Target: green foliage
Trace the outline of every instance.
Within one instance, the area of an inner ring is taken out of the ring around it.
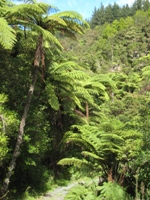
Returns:
[[[48,84],[46,88],[46,91],[48,95],[48,101],[50,105],[53,109],[57,111],[58,109],[59,111],[59,105],[60,107],[59,102],[59,101],[56,95],[52,85],[50,84]]]
[[[118,200],[123,199],[121,200],[126,200],[133,199],[131,198],[127,195],[125,191],[122,187],[115,183],[110,182],[106,183],[106,182],[102,185],[104,186],[99,186],[98,189],[100,190],[100,194],[99,199],[112,200]]]
[[[92,200],[99,199],[99,196],[98,198],[96,190],[96,186],[97,182],[96,184],[97,179],[85,178],[85,177],[81,179],[81,184],[79,179],[79,183],[70,189],[66,196],[65,195],[65,200],[70,200],[77,199],[79,200],[84,199],[88,200],[88,199]]]
[[[41,35],[43,40],[42,47],[42,52],[45,56],[45,67],[39,65],[38,79],[27,120],[25,132],[16,168],[13,174],[8,198],[12,198],[14,192],[24,194],[24,198],[29,199],[31,194],[36,196],[38,192],[45,192],[48,188],[49,177],[54,175],[55,179],[59,177],[69,178],[74,171],[69,174],[68,171],[77,170],[79,174],[83,167],[84,174],[94,174],[98,177],[104,176],[104,181],[112,179],[113,183],[103,183],[99,186],[90,184],[78,185],[67,194],[66,199],[131,199],[127,193],[135,197],[135,190],[144,199],[149,199],[149,183],[150,175],[149,154],[150,146],[149,131],[150,127],[149,96],[149,79],[150,75],[149,58],[149,46],[150,40],[149,36],[150,26],[148,1],[136,1],[130,8],[128,5],[120,7],[116,4],[105,7],[101,4],[100,9],[95,9],[92,18],[91,25],[94,29],[87,29],[84,35],[80,36],[76,33],[82,34],[89,26],[79,13],[73,12],[60,12],[54,7],[46,4],[32,1],[28,4],[15,5],[7,6],[5,1],[0,1],[0,43],[2,47],[0,51],[0,74],[1,85],[0,106],[0,178],[1,184],[4,178],[8,164],[11,159],[11,153],[15,146],[18,120],[21,116],[29,85],[31,81],[33,60],[38,36]],[[68,36],[79,41],[68,40],[63,36]],[[47,14],[48,9],[51,15]]]
[[[142,69],[142,73],[143,77],[145,77],[149,79],[150,75],[150,66],[147,66]]]
[[[12,46],[13,48],[15,41],[16,43],[15,31],[10,27],[5,19],[1,17],[0,20],[0,44],[1,44],[3,48],[8,49],[12,49]]]
[[[125,124],[124,124],[119,120],[111,117],[111,120],[105,116],[105,118],[100,118],[101,123],[98,125],[97,123],[88,125],[83,125],[81,126],[77,125],[72,127],[72,131],[67,132],[64,138],[64,142],[68,145],[75,144],[81,146],[81,153],[82,157],[80,157],[85,159],[89,167],[93,169],[99,173],[102,173],[105,179],[109,178],[119,183],[117,184],[121,184],[128,179],[124,173],[124,169],[126,170],[131,167],[131,168],[134,166],[126,166],[127,163],[136,159],[140,156],[140,152],[143,144],[142,135],[141,133],[131,127],[127,129]],[[77,163],[75,158],[64,158],[59,161],[58,164],[63,165],[73,165],[80,168],[80,167],[84,168],[86,166],[82,166],[79,164],[83,162],[81,158]]]
[[[87,188],[84,186],[79,185],[81,186],[77,186],[72,189],[71,190],[65,197],[65,200],[71,200],[75,199],[80,200],[82,199],[89,200],[87,199],[94,200],[99,198],[96,198],[96,195],[94,195],[93,191],[89,190],[92,188],[88,187]]]
[[[85,165],[88,165],[88,162],[86,160],[82,160],[75,158],[66,158],[61,160],[57,163],[60,165],[73,165],[80,168],[81,167]]]
[[[96,186],[98,185],[94,182],[96,181],[86,180],[85,180],[83,185],[77,185],[70,189],[70,190],[65,197],[65,200],[82,199],[88,199],[92,200],[99,199],[112,200],[110,199],[118,200],[122,199],[123,200],[130,200],[132,199],[126,192],[123,187],[119,186],[118,184],[109,182],[109,183],[104,182],[102,186]]]
[[[0,165],[3,165],[3,162],[4,158],[5,160],[9,150],[10,150],[8,145],[9,143],[9,137],[11,136],[12,132],[12,131],[16,130],[18,123],[18,119],[17,121],[16,114],[14,112],[10,111],[6,108],[5,104],[7,100],[7,96],[4,94],[0,94]]]
[[[53,109],[58,110],[61,102],[64,108],[70,110],[70,111],[76,108],[76,106],[83,111],[86,109],[82,106],[87,102],[90,106],[91,108],[94,107],[99,110],[99,105],[96,104],[96,100],[95,97],[99,98],[99,100],[103,100],[104,101],[109,99],[106,89],[107,88],[103,85],[106,84],[110,86],[108,87],[113,87],[113,82],[109,77],[105,76],[97,76],[92,73],[91,72],[91,76],[79,65],[76,63],[72,61],[68,61],[60,64],[55,63],[49,67],[49,77],[47,80],[46,92],[47,94],[49,103]],[[57,83],[57,87],[53,84]]]
[[[121,6],[119,6],[116,2],[112,5],[108,5],[105,7],[102,3],[101,6],[97,9],[95,8],[93,12],[93,14],[90,21],[90,24],[92,28],[96,27],[98,25],[102,25],[108,22],[109,23],[111,23],[122,18],[122,19],[127,17],[130,16],[134,16],[137,10],[137,12],[140,12],[146,11],[148,10],[150,6],[150,2],[146,0],[135,0],[132,5],[133,6],[129,6],[128,4]]]

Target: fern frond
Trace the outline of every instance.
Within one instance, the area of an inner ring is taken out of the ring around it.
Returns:
[[[126,140],[127,139],[133,139],[142,138],[143,136],[143,134],[137,131],[133,130],[128,130],[130,131],[121,131],[121,133],[120,133],[122,137],[122,138]]]
[[[102,83],[105,87],[109,87],[108,86],[114,89],[116,89],[116,84],[114,80],[113,82],[113,79],[108,76],[110,75],[100,74],[96,74],[98,75],[94,75],[92,78],[93,83],[94,82],[98,82]]]
[[[71,128],[72,131],[77,130],[75,131],[83,134],[85,134],[83,133],[88,134],[90,129],[88,129],[89,127],[89,125],[72,125]]]
[[[89,26],[90,25],[86,22],[87,21],[83,19],[82,15],[77,12],[73,11],[63,11],[65,12],[60,12],[56,14],[54,14],[62,18],[66,23],[69,22],[74,22],[75,24],[79,24],[81,26],[85,28],[88,28]]]
[[[94,100],[92,96],[91,96],[86,88],[79,86],[75,86],[75,91],[76,95],[77,95],[83,98],[89,102],[90,104],[94,105]]]
[[[143,68],[142,71],[142,75],[148,77],[150,77],[150,66],[147,66]]]
[[[96,153],[95,147],[92,145],[93,144],[89,142],[91,141],[86,141],[85,138],[71,137],[70,137],[66,139],[66,143],[70,143],[70,142],[83,147],[84,146],[85,147],[89,150],[94,151],[92,152]]]
[[[71,61],[66,61],[68,62],[59,63],[61,64],[54,63],[52,69],[51,68],[52,72],[53,73],[57,73],[58,70],[58,73],[62,73],[60,72],[64,71],[68,72],[66,71],[79,70],[83,70],[84,68],[79,65],[75,62]]]
[[[78,107],[79,109],[84,110],[84,109],[81,104],[81,102],[77,96],[76,95],[72,95],[71,98],[75,103]]]
[[[97,81],[97,82],[94,81],[93,83],[93,80],[89,80],[89,82],[87,81],[84,86],[86,87],[90,87],[98,89],[100,91],[104,91],[106,88],[103,84]]]
[[[109,182],[105,182],[102,186],[98,186],[97,189],[100,190],[100,194],[99,199],[105,199],[120,200],[124,200],[131,199],[128,194],[124,191],[124,188],[119,185],[115,183]]]
[[[85,157],[89,157],[93,158],[97,160],[104,160],[104,158],[102,158],[95,154],[91,152],[86,151],[82,151],[81,154]]]
[[[35,27],[35,30],[39,32],[39,34],[43,35],[44,40],[48,41],[50,43],[57,45],[57,47],[60,47],[58,48],[63,49],[63,47],[57,38],[50,32],[46,30],[39,26],[34,25],[36,26],[32,25],[31,25],[32,28],[33,26],[33,30]],[[30,24],[29,26],[30,28]]]
[[[102,136],[102,137],[105,141],[105,138],[107,140],[111,140],[113,142],[124,142],[124,138],[123,140],[122,136],[118,136],[117,134],[111,133],[104,133]]]
[[[65,21],[59,17],[55,15],[51,15],[53,16],[48,16],[44,18],[44,22],[47,26],[47,30],[51,31],[53,27],[55,31],[55,29],[58,29],[59,31],[59,26],[61,30],[61,27],[67,27],[67,25]]]
[[[77,125],[73,125],[72,128],[73,129],[75,128],[76,129],[76,133],[75,133],[72,131],[67,132],[64,137],[67,143],[68,142],[72,142],[83,146],[89,150],[96,154],[97,145],[99,145],[99,141],[97,137],[96,136],[95,134],[94,136],[95,128],[93,132],[92,131],[92,130],[89,125],[81,125],[83,126]]]
[[[40,14],[44,14],[46,11],[49,5],[44,3],[37,3],[35,4],[23,4],[15,5],[12,7],[7,9],[4,15],[4,17],[8,20],[12,21],[14,20],[19,21],[19,19],[27,19],[27,17],[30,17],[32,20],[34,15],[35,18],[35,16],[39,16]]]
[[[64,72],[64,73],[62,73],[62,75],[65,75],[65,73],[68,73],[69,76],[70,76],[72,79],[75,79],[75,80],[78,79],[78,80],[82,80],[88,78],[88,75],[84,71],[76,70],[76,71],[74,70],[74,71],[70,71],[70,72]],[[67,74],[66,75],[67,75]]]
[[[40,5],[38,6],[41,7],[47,14],[52,13],[60,11],[59,10],[56,6],[50,5],[49,4],[45,7],[43,3],[44,2],[39,2],[35,0],[24,0],[22,1],[26,4],[32,5],[33,3],[35,5],[36,4]]]
[[[49,83],[46,87],[45,91],[46,91],[48,98],[48,102],[53,109],[57,111],[57,109],[58,111],[60,106],[58,98],[55,93],[55,91],[52,85],[50,84]]]
[[[118,148],[114,149],[116,148],[104,148],[103,150],[104,154],[104,158],[107,154],[108,156],[111,152],[111,156],[113,154],[119,154],[121,152]]]
[[[16,41],[15,32],[8,24],[6,20],[4,18],[0,18],[0,44],[6,49],[11,49]]]
[[[80,167],[78,168],[85,166],[85,165],[89,165],[88,161],[79,159],[73,157],[71,158],[65,158],[60,160],[57,164],[60,165],[72,165],[76,167]]]

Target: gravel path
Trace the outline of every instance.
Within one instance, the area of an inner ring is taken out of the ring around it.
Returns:
[[[72,183],[67,186],[63,186],[56,188],[53,190],[47,193],[38,199],[39,200],[64,200],[65,195],[66,195],[69,190],[70,189],[74,186],[78,184],[78,182],[73,182],[75,183]]]

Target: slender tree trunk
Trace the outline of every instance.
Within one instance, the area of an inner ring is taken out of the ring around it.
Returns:
[[[34,90],[37,77],[38,68],[36,66],[35,69],[33,76],[33,80],[28,93],[26,105],[25,105],[23,114],[21,119],[20,124],[18,131],[18,135],[16,144],[12,157],[12,159],[9,165],[8,170],[8,171],[4,180],[2,188],[2,193],[3,195],[7,193],[8,188],[10,181],[10,179],[14,169],[15,169],[16,160],[19,154],[20,149],[20,145],[21,145],[23,139],[24,129],[26,122],[26,120],[28,113],[30,105]]]
[[[5,178],[3,182],[3,185],[1,190],[2,192],[3,198],[0,199],[5,199],[7,192],[8,194],[8,189],[10,181],[10,179],[12,175],[15,168],[16,162],[16,160],[18,156],[20,151],[20,147],[23,140],[24,130],[24,129],[26,122],[27,117],[30,105],[34,90],[37,78],[38,71],[40,64],[41,57],[42,51],[42,36],[39,36],[38,44],[36,50],[34,60],[34,69],[32,82],[28,92],[27,101],[25,105],[24,110],[20,123],[18,131],[18,135],[16,144],[12,157],[12,159],[8,167],[8,171]]]
[[[88,102],[86,102],[86,116],[88,122],[89,116],[89,109]]]

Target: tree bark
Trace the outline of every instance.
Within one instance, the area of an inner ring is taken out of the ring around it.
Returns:
[[[111,167],[108,171],[107,175],[108,177],[108,182],[114,182],[113,177],[113,171]]]

